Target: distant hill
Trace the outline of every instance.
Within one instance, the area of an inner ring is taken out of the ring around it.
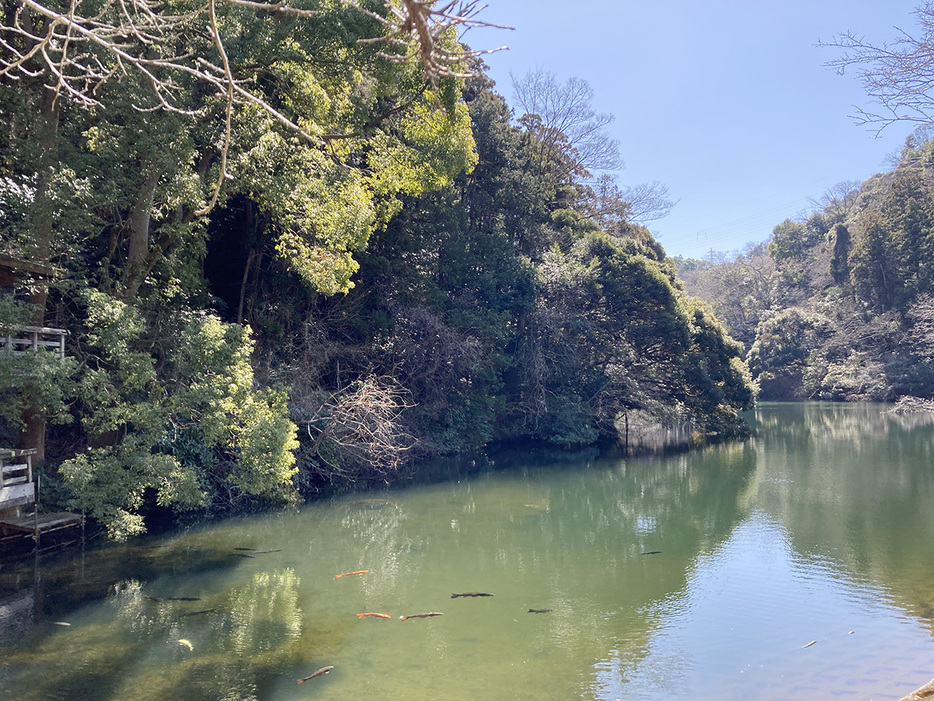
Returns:
[[[825,193],[817,209],[803,220],[786,220],[775,227],[768,242],[748,249],[734,258],[704,261],[675,259],[686,292],[709,302],[733,336],[745,344],[746,362],[763,400],[803,399],[893,401],[903,396],[934,397],[934,142],[922,128],[907,139],[898,164],[892,171],[875,175],[861,184],[844,182]]]

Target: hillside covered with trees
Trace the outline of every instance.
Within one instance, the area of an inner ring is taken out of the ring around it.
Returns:
[[[828,65],[841,72],[855,71],[874,107],[858,108],[858,121],[879,131],[899,121],[919,124],[893,162],[893,169],[860,182],[842,182],[825,191],[810,214],[778,224],[767,242],[749,247],[739,255],[676,261],[687,291],[709,302],[730,331],[746,348],[745,360],[763,400],[809,399],[888,402],[905,399],[910,405],[930,407],[934,394],[934,144],[934,96],[929,89],[934,76],[930,60],[934,45],[934,2],[924,2],[914,11],[921,31],[916,35],[904,31],[891,43],[878,45],[849,32],[823,45],[836,51]]]
[[[618,147],[603,130],[608,117],[594,112],[587,82],[533,73],[517,83],[521,109],[513,110],[485,76],[482,61],[453,38],[470,13],[436,13],[429,3],[347,3],[312,0],[297,6],[207,1],[165,6],[145,3],[5,8],[0,81],[0,254],[17,275],[0,303],[0,327],[49,326],[69,331],[64,362],[41,354],[0,354],[0,444],[41,447],[47,483],[62,504],[85,510],[119,539],[144,531],[152,509],[224,511],[261,503],[287,503],[327,486],[377,478],[390,481],[425,457],[521,441],[575,447],[624,438],[631,422],[686,424],[700,439],[743,435],[740,413],[754,398],[740,350],[705,304],[683,293],[674,265],[641,222],[670,206],[659,186],[623,187],[601,173],[619,161]]]
[[[934,398],[934,159],[934,142],[929,128],[921,127],[907,140],[896,168],[861,183],[841,183],[825,193],[816,210],[800,220],[787,220],[776,226],[768,242],[750,248],[734,258],[702,261],[682,260],[678,263],[688,291],[709,301],[734,336],[745,344],[749,369],[760,388],[759,399],[800,399],[894,401],[903,397]]]

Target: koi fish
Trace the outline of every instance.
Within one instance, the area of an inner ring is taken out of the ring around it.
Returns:
[[[427,613],[423,613],[405,616],[399,616],[402,621],[414,618],[426,618],[444,615],[439,612],[429,612]]]
[[[373,617],[387,619],[391,619],[392,617],[391,615],[383,613],[369,612],[364,613],[357,613],[356,615],[360,618],[369,617]]]
[[[538,609],[530,608],[527,613],[532,613],[537,614],[553,612],[554,609],[550,608]]]
[[[491,593],[481,592],[466,592],[464,593],[452,593],[451,596],[452,599],[460,597],[490,597],[495,596]]]
[[[370,571],[365,569],[356,571],[337,574],[336,577],[337,578],[354,575],[361,575],[369,572]]]
[[[818,640],[814,640],[804,645],[802,648],[803,649],[807,648],[816,644]]]
[[[186,639],[180,639],[177,641],[179,645],[186,647],[191,651],[193,650],[193,645],[190,640]]]
[[[305,678],[299,679],[297,683],[301,684],[315,677],[329,673],[335,666],[330,665],[321,668]]]

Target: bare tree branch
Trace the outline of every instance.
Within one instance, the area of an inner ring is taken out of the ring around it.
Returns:
[[[196,214],[205,215],[216,203],[224,179],[228,177],[226,158],[230,146],[233,117],[241,106],[253,105],[311,144],[324,148],[329,140],[316,137],[274,107],[250,86],[252,76],[236,76],[227,55],[217,12],[219,2],[264,12],[314,18],[318,12],[294,7],[283,0],[269,4],[252,0],[200,0],[180,14],[172,14],[161,0],[103,0],[89,17],[81,15],[82,0],[71,0],[63,12],[39,0],[22,0],[8,23],[0,27],[0,78],[13,81],[42,79],[57,98],[64,97],[83,107],[100,107],[100,89],[113,78],[136,73],[149,88],[149,99],[134,106],[141,111],[162,110],[192,117],[204,113],[188,104],[189,81],[207,85],[225,104],[220,170],[211,198]],[[459,3],[452,0],[437,10],[429,0],[387,0],[385,17],[360,7],[354,0],[343,0],[347,6],[375,18],[385,27],[385,35],[363,40],[386,42],[397,51],[383,54],[389,61],[420,62],[428,78],[468,75],[466,60],[487,52],[466,50],[454,41],[441,41],[448,32],[492,25],[476,18],[483,9],[475,0]]]
[[[610,137],[605,128],[615,119],[612,114],[596,112],[592,106],[593,90],[587,81],[573,77],[563,84],[559,83],[554,75],[539,69],[519,78],[512,76],[514,94],[519,106],[525,113],[527,127],[534,131],[541,142],[543,158],[556,163],[562,161],[566,164],[561,170],[578,173],[599,170],[615,170],[623,167],[618,141]]]
[[[872,111],[858,107],[854,119],[860,124],[877,126],[876,134],[881,133],[887,126],[900,121],[927,123],[934,122],[934,12],[934,2],[925,1],[914,12],[921,29],[921,36],[917,38],[898,28],[899,37],[890,43],[874,44],[850,32],[843,33],[826,42],[819,42],[817,46],[842,50],[842,55],[826,63],[843,76],[848,69],[854,69],[869,97],[881,107],[881,111]]]
[[[441,38],[451,32],[458,32],[458,42],[462,39],[465,32],[473,27],[492,27],[500,29],[512,29],[481,21],[476,18],[487,6],[480,6],[478,0],[452,0],[438,9],[434,9],[435,0],[385,0],[386,17],[361,7],[355,0],[342,0],[345,4],[377,20],[386,27],[387,33],[383,36],[360,40],[366,43],[384,42],[403,51],[399,54],[382,52],[382,56],[390,61],[402,63],[420,62],[429,78],[434,81],[441,77],[471,77],[473,72],[466,68],[469,59],[502,50],[507,47],[477,51],[460,48],[451,50],[439,45]]]

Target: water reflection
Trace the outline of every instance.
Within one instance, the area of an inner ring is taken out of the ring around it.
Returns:
[[[900,605],[926,622],[931,632],[934,597],[934,471],[934,414],[894,414],[877,405],[796,404],[766,406],[757,415],[772,428],[762,432],[759,467],[756,478],[757,497],[762,506],[790,529],[790,539],[796,551],[807,557],[840,563],[854,579],[881,583]]]
[[[760,436],[748,442],[652,459],[592,460],[487,471],[404,491],[352,496],[266,517],[232,520],[140,545],[114,547],[87,554],[87,559],[43,568],[30,595],[0,627],[0,691],[23,698],[345,699],[350,697],[423,699],[530,698],[821,698],[846,689],[847,679],[896,696],[934,676],[934,645],[930,629],[934,528],[930,473],[934,424],[883,414],[877,406],[764,406],[758,413]],[[0,587],[16,588],[14,578],[29,580],[29,572],[0,573]],[[330,674],[295,684],[325,664],[335,666]],[[493,592],[493,597],[451,597],[452,592]],[[398,617],[428,612],[444,615],[403,621]],[[363,612],[386,613],[391,619],[355,616]]]

